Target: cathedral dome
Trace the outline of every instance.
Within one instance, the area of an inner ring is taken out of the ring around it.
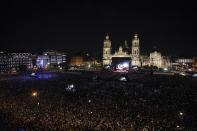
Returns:
[[[134,38],[138,38],[138,34],[136,34],[135,33]]]
[[[109,35],[107,35],[106,38],[106,40],[109,40]]]

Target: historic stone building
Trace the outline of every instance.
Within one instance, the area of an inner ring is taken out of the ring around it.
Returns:
[[[171,62],[169,57],[163,56],[162,55],[160,52],[156,51],[150,53],[149,62],[149,66],[155,66],[159,68],[166,68],[171,67]]]
[[[108,35],[105,37],[103,49],[103,66],[110,65],[115,66],[114,63],[115,59],[122,59],[122,61],[126,61],[125,60],[129,63],[130,66],[156,66],[159,68],[166,68],[171,66],[171,62],[169,58],[164,56],[159,52],[155,50],[156,51],[151,52],[149,56],[145,56],[140,54],[140,42],[139,38],[137,34],[135,34],[132,40],[132,45],[130,49],[129,48],[126,41],[125,42],[126,51],[121,45],[119,48],[115,53],[112,53],[112,43]],[[121,62],[124,63],[126,62]]]
[[[151,52],[150,55],[150,66],[157,66],[159,68],[163,67],[162,66],[162,56],[160,52],[154,51],[155,52]]]
[[[110,65],[112,65],[113,58],[127,58],[131,60],[131,63],[129,63],[133,66],[141,66],[140,57],[140,50],[139,39],[137,34],[135,34],[132,40],[132,44],[131,53],[129,53],[123,50],[123,47],[120,46],[118,50],[119,51],[116,51],[113,55],[111,51],[112,47],[112,44],[110,39],[108,35],[105,37],[103,49],[103,66]]]

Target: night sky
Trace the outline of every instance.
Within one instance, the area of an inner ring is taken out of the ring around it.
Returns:
[[[124,44],[124,40],[128,40],[128,45],[131,45],[131,40],[134,34],[138,33],[141,41],[140,42],[142,52],[149,53],[154,46],[164,54],[169,55],[197,55],[197,30],[196,26],[197,20],[195,12],[197,11],[194,1],[187,0],[183,1],[179,0],[171,0],[155,1],[147,0],[141,1],[137,0],[128,2],[123,0],[119,1],[103,1],[84,0],[79,2],[75,1],[71,2],[54,0],[53,2],[45,1],[40,2],[27,0],[25,1],[9,1],[0,4],[1,23],[0,46],[1,44],[0,51],[5,49],[12,50],[35,51],[42,49],[56,49],[70,53],[84,51],[89,51],[98,53],[102,53],[102,49],[104,37],[108,33],[112,39],[112,44],[114,48]]]

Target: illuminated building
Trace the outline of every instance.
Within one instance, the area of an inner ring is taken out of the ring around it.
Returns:
[[[33,67],[32,60],[32,54],[30,53],[15,53],[1,52],[0,57],[0,71],[2,72],[6,72],[13,69],[19,70],[19,67],[22,66],[22,65],[27,67],[27,69],[31,69]]]
[[[49,56],[49,61],[50,65],[64,63],[66,63],[66,54],[64,53],[51,50],[49,51],[44,52],[44,56],[45,55]]]
[[[193,57],[193,70],[197,71],[197,57]]]
[[[167,68],[172,67],[172,63],[170,58],[165,56],[162,56],[162,68]]]
[[[141,55],[141,59],[140,57],[142,66],[149,66],[150,64],[150,57],[145,55]]]
[[[6,53],[2,51],[1,53],[0,51],[0,72],[6,72],[8,70],[9,66],[9,64],[8,59],[9,59],[8,55],[4,54]]]
[[[150,66],[157,66],[159,68],[163,67],[162,66],[162,56],[160,52],[155,51],[151,53],[150,54]]]
[[[131,56],[132,60],[132,65],[135,65],[140,66],[140,50],[139,39],[137,34],[135,34],[133,39],[132,42],[132,52]]]
[[[139,39],[137,34],[135,34],[133,39],[132,40],[132,49],[130,54],[126,51],[123,50],[123,47],[120,46],[118,50],[119,51],[116,51],[113,55],[111,51],[112,48],[111,41],[108,35],[105,37],[103,49],[103,66],[110,65],[112,65],[114,57],[115,58],[119,59],[123,58],[127,58],[131,60],[130,61],[129,65],[136,66],[141,66],[140,61],[140,50]],[[127,41],[125,44],[127,45]]]
[[[149,65],[151,66],[155,66],[159,68],[166,68],[171,67],[171,63],[170,58],[163,56],[162,55],[160,52],[156,51],[152,52],[150,54],[149,61],[150,59]]]
[[[173,66],[176,70],[185,71],[186,71],[193,68],[192,66],[193,66],[194,61],[192,60],[195,60],[191,57],[180,57],[176,59],[175,60],[173,64]]]
[[[9,60],[8,62],[9,56],[4,52],[0,52],[0,72],[4,72],[8,71],[9,67]]]
[[[26,65],[29,69],[33,67],[32,62],[32,54],[30,53],[9,53],[8,55],[10,56],[9,61],[10,64],[8,65],[12,68],[17,68],[21,65]]]
[[[48,68],[50,64],[49,60],[49,56],[47,55],[39,55],[37,58],[37,67],[40,68]]]
[[[46,68],[44,69],[49,68],[53,68],[63,63],[66,63],[66,54],[64,53],[59,52],[51,50],[49,51],[43,52],[43,54],[42,55],[38,55],[37,58],[37,67],[42,68]]]
[[[118,50],[113,54],[111,53],[112,47],[111,43],[112,43],[108,35],[106,37],[104,41],[103,52],[103,66],[112,65],[114,68],[117,64],[117,60],[120,65],[122,62],[122,65],[126,63],[125,62],[130,66],[156,66],[159,68],[165,68],[171,66],[170,58],[162,56],[160,52],[155,51],[150,53],[150,56],[148,56],[140,55],[140,46],[139,42],[140,42],[139,38],[137,34],[135,34],[132,40],[132,44],[131,53],[129,53],[128,48],[127,41],[125,41],[125,45],[126,49],[120,46]]]
[[[69,69],[78,70],[76,69],[85,70],[93,70],[100,69],[102,67],[101,62],[97,61],[99,60],[95,58],[90,58],[88,59],[83,56],[73,56],[72,58],[71,56],[70,62],[70,66],[71,68]]]
[[[84,61],[82,56],[75,56],[71,58],[70,62],[70,66],[79,66],[77,67],[81,66],[84,66]]]
[[[191,58],[179,58],[175,61],[178,63],[184,63],[187,64],[185,63],[189,64],[193,63],[193,59]]]
[[[104,41],[103,54],[103,65],[111,65],[111,60],[112,62],[111,57],[111,40],[110,40],[108,35],[107,35]]]
[[[89,61],[84,61],[85,67],[87,69],[100,69],[102,66],[101,62],[100,62],[97,60],[87,60]]]

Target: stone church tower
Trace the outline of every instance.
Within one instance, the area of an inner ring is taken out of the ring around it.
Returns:
[[[107,65],[111,65],[112,63],[112,58],[117,57],[122,58],[126,57],[124,58],[131,58],[131,65],[134,66],[141,66],[140,57],[140,50],[139,39],[137,34],[135,34],[132,40],[132,47],[131,54],[127,52],[128,51],[122,49],[122,47],[120,47],[118,51],[113,54],[111,52],[111,47],[112,49],[111,42],[111,41],[108,35],[106,36],[104,40],[103,53],[103,66]]]
[[[139,66],[140,66],[140,50],[139,39],[137,34],[135,34],[133,39],[132,40],[132,50],[131,55],[132,61],[132,65]]]
[[[105,38],[104,42],[103,53],[103,65],[111,65],[111,39],[110,41],[108,34]]]

